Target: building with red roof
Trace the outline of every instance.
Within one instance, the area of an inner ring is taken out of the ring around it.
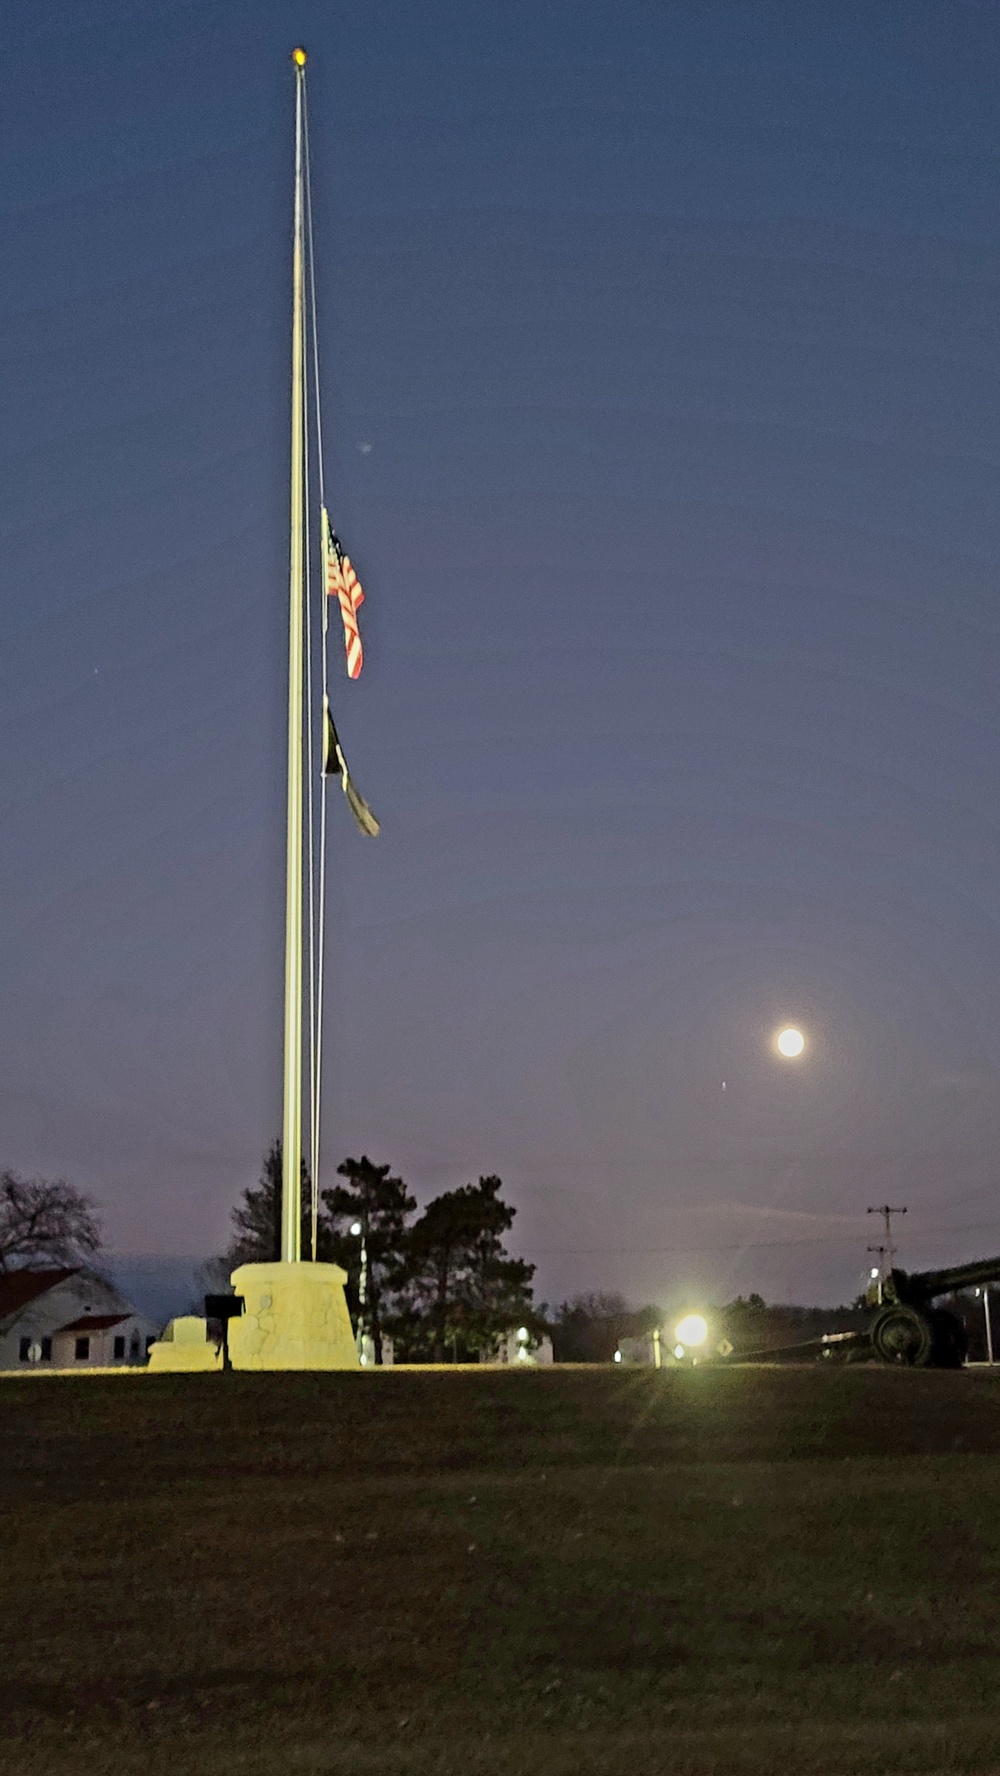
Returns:
[[[39,1269],[26,1268],[0,1272],[0,1371],[125,1366],[145,1363],[149,1346],[157,1336],[160,1327],[138,1312],[109,1280],[82,1266]]]

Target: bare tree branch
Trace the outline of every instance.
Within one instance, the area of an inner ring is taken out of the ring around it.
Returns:
[[[102,1230],[93,1200],[64,1180],[25,1179],[6,1169],[0,1172],[0,1272],[30,1264],[40,1258],[55,1263],[77,1263],[98,1250],[102,1243]]]

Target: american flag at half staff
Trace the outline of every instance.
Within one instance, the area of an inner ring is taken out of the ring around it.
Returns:
[[[327,595],[338,598],[343,625],[348,677],[356,680],[362,671],[363,653],[357,619],[357,611],[364,598],[364,593],[349,557],[345,554],[337,537],[331,528],[326,508],[322,507],[321,515],[324,568]]]

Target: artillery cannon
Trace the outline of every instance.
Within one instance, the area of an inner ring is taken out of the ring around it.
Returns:
[[[960,1315],[934,1303],[942,1296],[964,1288],[1000,1281],[1000,1256],[934,1270],[909,1273],[896,1267],[871,1282],[865,1297],[868,1307],[875,1310],[867,1327],[826,1333],[817,1338],[733,1353],[734,1362],[804,1360],[810,1353],[826,1359],[850,1362],[871,1359],[904,1366],[960,1368],[967,1355],[968,1333]]]
[[[911,1366],[961,1367],[966,1357],[968,1337],[964,1323],[956,1313],[933,1304],[938,1297],[963,1288],[1000,1281],[1000,1256],[928,1271],[910,1273],[894,1268],[871,1284],[866,1299],[876,1311],[866,1335],[878,1360]]]

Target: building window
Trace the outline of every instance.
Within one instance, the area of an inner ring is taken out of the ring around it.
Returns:
[[[126,1341],[124,1336],[115,1336],[114,1341],[114,1360],[118,1361],[124,1360],[126,1352]]]
[[[75,1360],[80,1361],[85,1361],[89,1360],[90,1352],[90,1338],[87,1336],[76,1337],[75,1344]]]
[[[52,1338],[50,1337],[43,1337],[40,1342],[41,1346],[41,1361],[52,1361]]]
[[[19,1340],[19,1360],[27,1363],[30,1359],[29,1354],[32,1341],[30,1336],[22,1336]]]

